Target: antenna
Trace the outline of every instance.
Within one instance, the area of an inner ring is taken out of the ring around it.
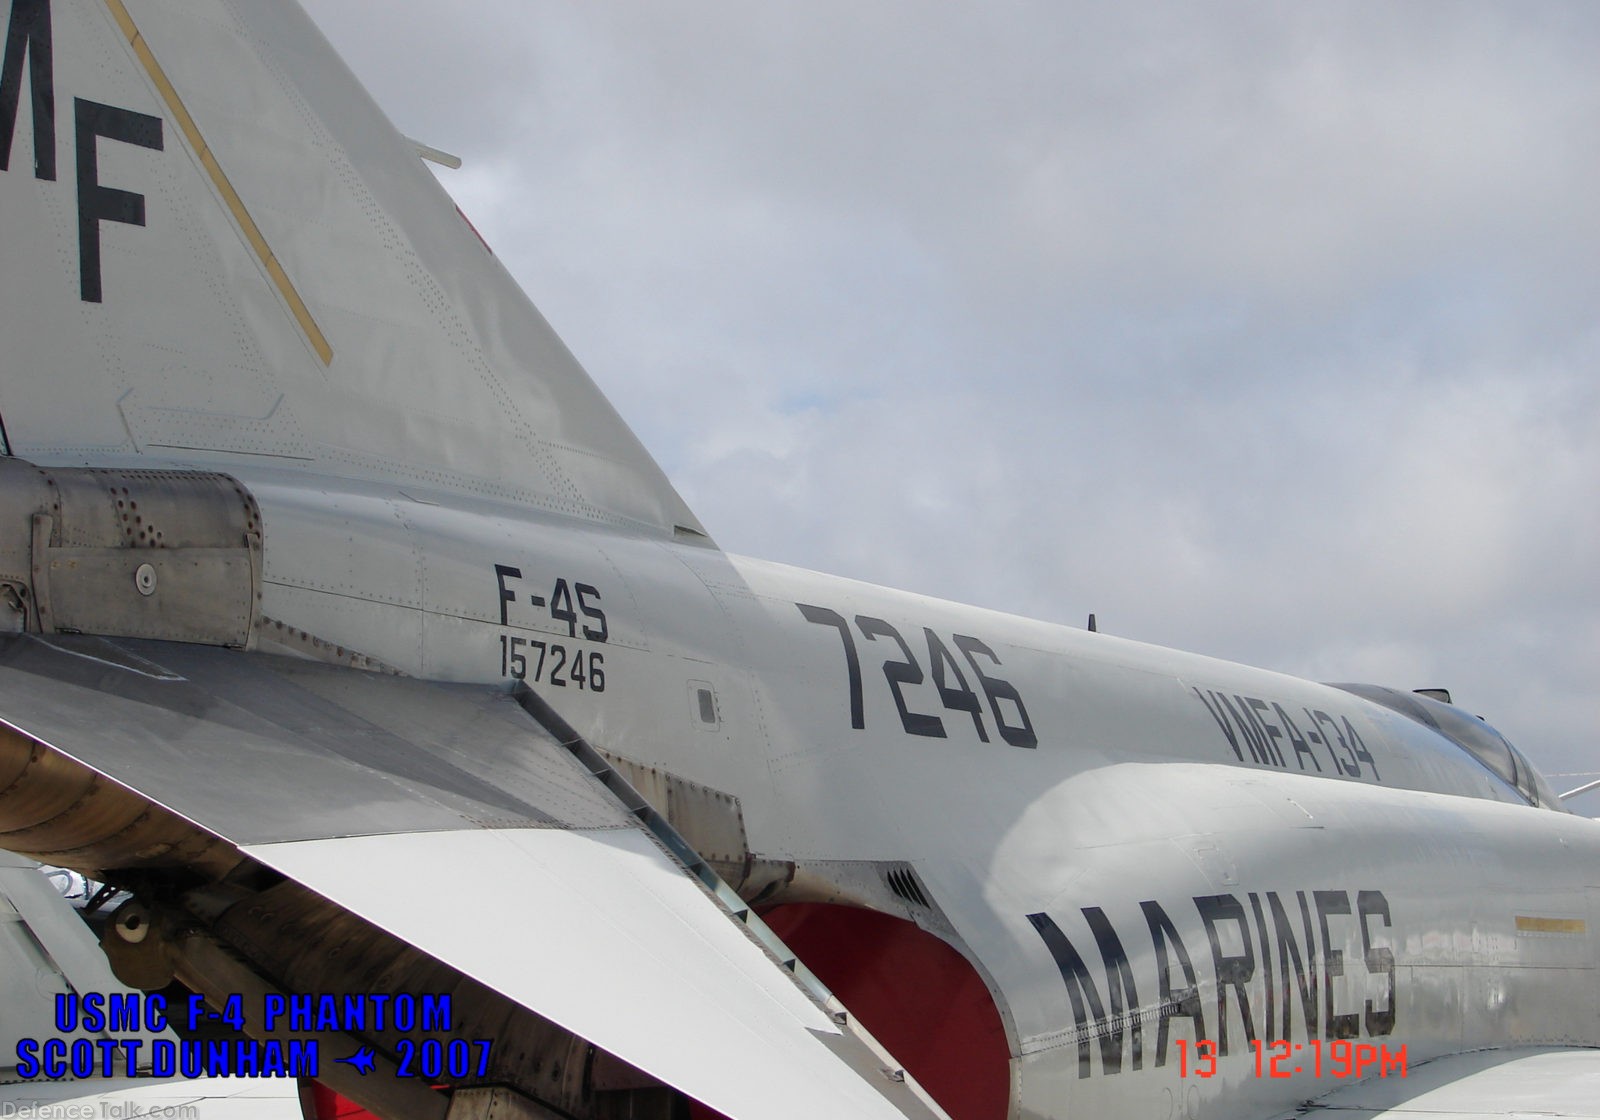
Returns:
[[[411,144],[418,155],[423,159],[451,169],[459,169],[462,165],[461,158],[452,154],[426,144],[411,137],[406,137],[407,141]]]
[[[1558,800],[1563,802],[1595,789],[1600,788],[1600,778],[1559,795]]]

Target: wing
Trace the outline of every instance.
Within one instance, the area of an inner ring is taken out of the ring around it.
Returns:
[[[1410,1067],[1403,1077],[1371,1078],[1343,1087],[1302,1107],[1292,1117],[1315,1116],[1325,1112],[1342,1120],[1400,1120],[1422,1116],[1432,1120],[1491,1120],[1518,1117],[1555,1117],[1593,1120],[1600,1117],[1600,1049],[1549,1047],[1481,1050],[1439,1058]]]
[[[0,704],[14,733],[5,737],[0,845],[77,867],[181,871],[130,944],[107,943],[122,972],[158,987],[164,964],[192,987],[210,992],[371,991],[376,969],[395,993],[450,993],[459,1035],[491,1038],[500,1055],[474,1081],[534,1080],[540,1064],[517,1048],[546,1049],[568,1035],[619,1058],[611,1083],[671,1086],[730,1117],[938,1115],[896,1068],[840,1023],[842,1010],[803,986],[750,931],[741,903],[723,904],[663,841],[686,853],[677,838],[648,829],[643,801],[621,802],[628,790],[596,760],[557,741],[505,690],[443,685],[273,657],[154,642],[18,637],[0,642]],[[443,1115],[422,1091],[376,1102],[388,1114]],[[330,1044],[399,1050],[392,1037],[346,1030]]]

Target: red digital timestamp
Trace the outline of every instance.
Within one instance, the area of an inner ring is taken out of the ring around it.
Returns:
[[[1400,1044],[1392,1049],[1386,1044],[1356,1043],[1343,1039],[1327,1041],[1313,1040],[1303,1043],[1281,1040],[1273,1042],[1251,1039],[1250,1044],[1254,1054],[1254,1075],[1258,1078],[1288,1078],[1309,1073],[1314,1077],[1358,1078],[1374,1073],[1380,1077],[1397,1076],[1403,1078],[1407,1075],[1406,1044]],[[1216,1043],[1206,1039],[1190,1042],[1185,1039],[1174,1039],[1178,1054],[1179,1076],[1207,1078],[1217,1075],[1219,1050]]]

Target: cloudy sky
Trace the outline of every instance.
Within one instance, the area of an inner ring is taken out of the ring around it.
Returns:
[[[405,133],[465,158],[443,181],[727,549],[1077,625],[1094,610],[1103,630],[1320,678],[1449,688],[1556,774],[1600,768],[1600,76],[1600,7],[1586,3],[1228,4],[709,2],[306,0],[311,11]],[[1600,814],[1600,794],[1574,804]]]

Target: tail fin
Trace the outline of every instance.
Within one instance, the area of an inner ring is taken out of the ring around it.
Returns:
[[[159,461],[239,469],[249,462],[489,496],[601,521],[704,536],[698,522],[627,427],[293,0],[11,0],[0,79],[0,421],[9,453],[43,463],[101,465]]]

